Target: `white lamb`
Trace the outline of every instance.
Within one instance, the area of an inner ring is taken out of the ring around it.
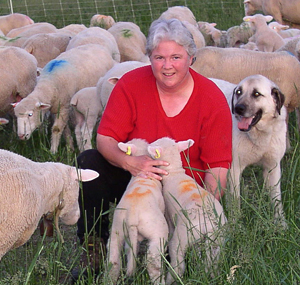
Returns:
[[[106,15],[97,14],[93,15],[90,21],[90,27],[94,27],[95,26],[103,28],[107,30],[108,29],[113,25],[115,24],[115,21],[112,16]]]
[[[198,27],[201,33],[203,34],[206,41],[206,45],[210,45],[215,46],[224,47],[227,45],[227,41],[226,32],[220,30],[214,27],[218,24],[214,23],[211,23],[198,21]]]
[[[56,154],[62,133],[65,129],[69,132],[68,125],[70,102],[72,96],[78,91],[83,88],[91,86],[96,86],[98,79],[106,73],[115,63],[110,54],[98,44],[87,44],[67,51],[61,54],[55,59],[49,62],[43,69],[36,86],[32,93],[22,100],[15,106],[14,111],[17,117],[18,131],[19,138],[23,140],[28,140],[35,129],[41,125],[45,112],[49,110],[55,117],[54,123],[52,128],[51,147],[51,152]]]
[[[280,48],[280,47],[284,45],[284,42],[282,37],[275,31],[271,29],[270,28],[267,24],[267,22],[269,22],[274,18],[271,16],[266,16],[259,14],[257,14],[253,16],[247,16],[242,19],[246,22],[250,22],[251,24],[252,29],[254,32],[253,36],[249,37],[249,41],[254,42],[255,42],[257,46],[260,51],[269,52],[273,52]]]
[[[186,21],[190,23],[195,26],[197,26],[197,22],[193,13],[188,7],[182,6],[172,6],[174,7],[170,7],[160,15],[159,19],[163,19],[168,20],[172,18],[176,18],[180,20],[181,21]]]
[[[146,38],[142,31],[140,30],[139,26],[134,23],[130,22],[117,22],[110,28],[108,30],[115,38],[117,42],[120,53],[121,58],[120,62],[129,61],[139,61],[148,63],[149,59],[146,53]]]
[[[5,47],[0,49],[0,80],[1,84],[0,93],[0,115],[4,115],[8,112],[12,111],[11,103],[15,103],[26,97],[27,95],[31,93],[36,85],[37,79],[37,61],[34,56],[31,55],[24,50],[20,48],[16,47]]]
[[[71,39],[71,37],[65,34],[55,33],[42,33],[31,36],[27,39],[22,46],[22,48],[31,54],[36,58],[38,63],[38,67],[43,68],[50,60],[54,59],[58,56],[65,51],[68,44]]]
[[[122,260],[121,251],[124,245],[127,244],[127,249],[126,253],[127,259],[127,275],[131,276],[134,272],[136,268],[136,260],[139,247],[139,243],[145,239],[148,240],[147,261],[147,267],[150,278],[153,284],[165,284],[162,266],[162,256],[165,251],[165,244],[168,238],[168,226],[164,214],[165,208],[161,183],[157,179],[145,178],[133,175],[123,195],[114,212],[111,232],[108,244],[108,262],[112,265],[109,274],[114,284],[116,284],[120,271]],[[148,143],[140,139],[134,139],[127,143],[119,143],[118,145],[121,150],[127,154],[136,156],[143,155],[148,155],[147,151]]]
[[[102,28],[98,27],[89,27],[91,28],[84,29],[71,39],[66,49],[67,50],[69,50],[75,47],[88,44],[98,44],[104,48],[108,49],[107,50],[111,55],[111,56],[115,61],[120,62],[120,52],[116,40],[112,34],[106,30]]]
[[[148,150],[151,157],[170,162],[169,166],[163,167],[169,174],[162,176],[163,194],[166,206],[166,218],[168,222],[170,235],[171,238],[168,244],[171,264],[176,274],[181,277],[185,270],[185,264],[184,260],[187,249],[193,245],[198,245],[204,241],[207,261],[206,270],[209,271],[216,266],[224,239],[220,229],[227,222],[222,206],[214,196],[196,183],[195,180],[186,174],[182,164],[180,153],[193,145],[194,141],[190,140],[177,142],[169,138],[165,137],[157,140],[149,145]],[[173,275],[169,272],[166,284],[171,284],[175,281]]]
[[[87,87],[82,89],[75,93],[70,102],[75,111],[75,132],[77,144],[80,152],[88,149],[92,149],[92,139],[93,131],[99,118],[100,118],[103,108],[98,95],[97,94],[97,87]]]
[[[0,16],[0,30],[6,35],[10,30],[24,26],[33,24],[34,22],[29,16],[22,14],[18,13],[14,13],[12,14]]]
[[[240,25],[231,27],[229,28],[228,29],[226,33],[227,41],[227,47],[239,47],[243,44],[247,44],[249,40],[250,37],[253,36],[253,32],[254,33],[249,22],[242,22]]]
[[[65,34],[70,36],[72,37],[76,35],[80,32],[88,28],[83,24],[70,24],[68,25],[63,27],[59,29],[57,29],[57,33]]]
[[[300,30],[295,28],[291,28],[287,25],[283,25],[278,23],[278,22],[273,21],[268,24],[269,27],[275,31],[284,39],[293,38],[291,37],[299,36],[300,34]]]
[[[34,232],[42,216],[50,212],[55,212],[64,224],[71,225],[76,223],[80,215],[80,211],[78,202],[79,192],[79,187],[78,180],[85,181],[89,181],[96,178],[100,175],[92,170],[78,170],[74,167],[60,163],[50,162],[38,163],[12,152],[5,150],[0,150],[0,157],[1,161],[0,168],[0,222],[1,226],[0,237],[0,260],[5,253],[24,244],[31,236]]]

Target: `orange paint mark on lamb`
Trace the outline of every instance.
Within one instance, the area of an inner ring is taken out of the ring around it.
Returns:
[[[180,186],[181,190],[182,193],[191,191],[197,187],[195,183],[195,182],[188,180],[182,180],[184,181],[180,182]]]
[[[156,186],[154,182],[152,180],[148,179],[143,179],[139,180],[133,181],[135,182],[131,185],[135,185],[136,184],[144,186],[153,188],[154,187]]]
[[[202,199],[202,200],[207,196],[208,192],[204,191],[202,191],[198,193],[193,193],[190,198],[192,199],[190,200],[197,200]]]
[[[136,187],[136,189],[135,187],[131,193],[126,195],[127,198],[136,198],[138,199],[142,197],[151,193],[151,192],[148,188],[146,191],[140,192],[138,191],[142,188],[140,187]]]

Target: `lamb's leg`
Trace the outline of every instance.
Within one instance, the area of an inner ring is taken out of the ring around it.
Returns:
[[[83,140],[84,146],[83,144],[84,150],[91,149],[92,147],[92,142],[91,144],[92,139],[93,131],[97,121],[97,116],[94,116],[90,115],[90,116],[86,118],[86,122],[84,124],[81,129]]]
[[[127,245],[126,247],[127,265],[127,273],[126,271],[127,276],[132,276],[136,268],[136,260],[139,248],[138,237],[138,230],[136,226],[130,226],[128,229],[128,240],[125,241]]]
[[[180,277],[183,275],[185,268],[185,260],[184,262],[185,255],[188,245],[188,236],[187,229],[186,225],[181,226],[177,225],[174,231],[174,233],[170,241],[169,242],[169,253],[171,261],[171,265],[174,271],[171,275],[170,271],[167,276],[166,285],[175,284],[177,283],[173,283],[175,279],[173,278],[172,274],[176,273],[176,275]]]

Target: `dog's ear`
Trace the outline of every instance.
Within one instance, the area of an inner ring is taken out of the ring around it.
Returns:
[[[233,115],[234,113],[234,105],[233,101],[234,103],[234,98],[237,87],[235,87],[233,91],[232,97],[231,100],[231,109]]]
[[[283,93],[277,88],[273,87],[271,91],[271,93],[274,99],[275,99],[276,105],[276,110],[280,116],[280,111],[284,103],[285,99],[285,97]]]

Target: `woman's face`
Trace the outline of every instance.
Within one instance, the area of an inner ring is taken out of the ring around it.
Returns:
[[[169,40],[165,40],[160,42],[158,46],[153,50],[151,55],[150,60],[153,72],[156,79],[159,87],[165,90],[176,90],[177,87],[179,87],[186,82],[189,72],[189,67],[192,62],[192,58],[188,54],[184,47],[178,44],[174,41]]]

